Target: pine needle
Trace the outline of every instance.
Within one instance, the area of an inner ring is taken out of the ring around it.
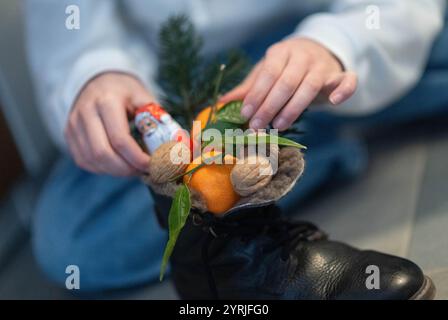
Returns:
[[[159,34],[159,73],[158,80],[164,92],[162,99],[164,107],[186,128],[190,128],[195,115],[202,108],[213,103],[214,96],[215,82],[220,73],[220,65],[226,64],[226,71],[222,76],[221,83],[218,95],[231,89],[243,80],[249,69],[249,61],[244,54],[239,51],[234,50],[225,55],[215,58],[212,62],[208,62],[201,54],[203,41],[186,15],[178,15],[170,18],[163,24]]]

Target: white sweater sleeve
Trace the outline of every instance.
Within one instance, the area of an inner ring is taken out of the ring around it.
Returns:
[[[128,32],[119,13],[118,0],[27,0],[24,7],[25,11],[27,42],[29,59],[39,102],[40,110],[52,137],[58,146],[65,150],[65,142],[63,133],[70,110],[82,87],[93,77],[106,71],[115,71],[129,73],[140,79],[147,86],[153,86],[150,80],[153,76],[156,69],[156,60],[153,53],[135,33]],[[66,8],[71,5],[75,5],[79,8],[80,18],[80,28],[71,30],[66,28],[66,20],[69,16],[66,12]]]
[[[309,16],[298,27],[295,35],[306,37],[314,40],[324,45],[338,57],[346,69],[355,72],[358,76],[358,89],[352,98],[337,108],[330,108],[335,112],[353,114],[368,114],[385,107],[407,92],[417,83],[423,72],[434,39],[443,26],[445,0],[335,0],[330,13],[321,13]],[[378,9],[379,29],[375,28],[373,12]]]

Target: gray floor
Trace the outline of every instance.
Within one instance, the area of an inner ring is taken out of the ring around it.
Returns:
[[[370,139],[370,155],[371,161],[367,172],[355,181],[335,187],[327,187],[302,205],[298,213],[300,219],[313,221],[330,234],[332,238],[344,241],[358,247],[374,249],[412,259],[424,269],[425,273],[432,277],[438,289],[437,299],[448,299],[448,197],[448,170],[447,166],[448,152],[448,121],[439,120],[438,123],[419,123],[393,131],[388,131],[381,136]],[[0,207],[0,298],[37,298],[48,299],[55,298],[70,299],[74,298],[70,293],[51,284],[41,274],[33,260],[26,233],[20,231],[21,227],[15,216],[16,211],[27,210],[17,206],[20,191],[15,191],[17,197],[4,200]],[[134,299],[175,299],[176,295],[170,282],[166,280],[163,284],[151,285],[141,289],[115,295],[114,297]]]

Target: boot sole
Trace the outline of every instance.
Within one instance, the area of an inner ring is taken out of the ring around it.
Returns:
[[[433,300],[435,296],[436,292],[436,290],[435,286],[433,282],[429,277],[425,275],[425,277],[424,282],[422,286],[410,299],[411,300]]]

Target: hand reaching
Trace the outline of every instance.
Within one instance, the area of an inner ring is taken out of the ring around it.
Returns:
[[[155,100],[152,96],[136,78],[122,73],[111,72],[99,75],[90,81],[84,88],[77,99],[70,114],[65,130],[65,137],[71,154],[78,166],[93,173],[106,174],[117,176],[127,176],[134,175],[147,170],[149,156],[142,151],[131,135],[128,120],[128,115],[132,114],[135,108]]]
[[[328,100],[334,105],[338,105],[352,96],[357,86],[357,79],[354,73],[345,71],[337,58],[326,48],[314,41],[303,38],[292,38],[280,42],[270,47],[267,51],[265,56],[254,68],[248,76],[240,85],[221,98],[223,102],[239,99],[244,99],[242,116],[250,120],[250,127],[254,129],[264,128],[273,120],[273,127],[281,131],[289,128],[305,109],[318,97]]]

